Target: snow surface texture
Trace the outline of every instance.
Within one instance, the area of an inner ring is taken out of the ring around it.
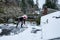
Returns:
[[[60,16],[60,11],[58,11],[53,13],[52,13],[45,16],[41,17],[41,25],[39,26],[34,25],[36,24],[31,24],[30,22],[26,22],[26,26],[29,27],[22,32],[18,34],[14,35],[13,36],[13,32],[12,35],[6,36],[4,36],[0,37],[0,40],[42,40],[46,40],[58,37],[60,37],[60,21],[59,23],[60,19],[60,18],[55,18]],[[43,29],[41,31],[37,31],[35,34],[34,31],[35,30],[37,29]],[[2,25],[2,24],[1,23],[1,25]],[[14,26],[14,25],[13,24],[13,26]],[[43,39],[41,39],[41,38],[42,38]]]
[[[25,25],[23,25],[23,28],[21,28],[21,25],[20,25],[21,23],[19,23],[18,27],[16,28],[16,24],[3,24],[3,25],[0,25],[0,30],[1,30],[0,35],[2,35],[4,33],[5,34],[7,32],[7,33],[14,33],[14,34],[17,34],[24,31],[27,28]],[[4,32],[5,32],[5,33]]]
[[[36,24],[31,24],[28,22],[26,24],[28,23],[27,27],[28,27],[26,30],[23,31],[24,31],[18,34],[15,35],[13,35],[13,33],[11,33],[12,35],[8,35],[8,36],[2,36],[2,37],[0,37],[0,40],[13,40],[14,39],[14,40],[37,40],[40,39],[40,37],[38,37],[40,35],[40,32],[39,32],[40,30],[37,30],[38,31],[37,34],[34,33],[31,33],[32,30],[36,30],[36,29],[39,29],[41,27],[37,28],[38,26],[36,26]],[[20,25],[18,25],[19,27]],[[26,27],[26,25],[24,25]],[[33,38],[36,37],[36,38]],[[11,25],[11,24],[10,24]],[[35,25],[35,26],[34,25]],[[34,29],[33,29],[34,28]],[[28,37],[28,38],[27,38]]]
[[[42,17],[41,20],[42,18],[41,22],[43,23],[41,23],[43,31],[43,38],[46,39],[50,39],[60,37],[60,11],[56,12],[55,12]],[[48,23],[47,21],[48,18]],[[56,18],[57,17],[59,18]]]

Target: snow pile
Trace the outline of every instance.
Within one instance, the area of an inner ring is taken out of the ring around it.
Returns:
[[[43,33],[43,38],[46,39],[50,39],[60,37],[60,21],[59,23],[60,19],[60,18],[56,18],[54,17],[59,17],[60,15],[60,11],[56,12],[55,12],[42,17],[41,20],[42,18],[41,23],[42,21],[41,25],[42,23]],[[47,24],[47,20],[48,18],[48,22]]]

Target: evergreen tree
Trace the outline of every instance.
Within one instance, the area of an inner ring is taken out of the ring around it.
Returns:
[[[34,1],[32,0],[28,0],[28,4],[32,7],[34,6]]]
[[[24,14],[26,13],[26,10],[25,10],[27,6],[25,2],[25,0],[22,0],[21,3],[21,8]]]
[[[30,5],[33,9],[34,3],[34,1],[32,0],[22,0],[21,3],[20,8],[21,6],[21,8],[25,15],[26,11],[26,10],[29,6],[27,5]]]
[[[1,3],[3,1],[1,0],[0,0]]]
[[[5,0],[5,4],[9,3],[8,2],[8,0]]]
[[[58,9],[56,4],[57,2],[57,0],[46,0],[45,5],[44,3],[43,7],[46,6],[48,7],[46,8]]]

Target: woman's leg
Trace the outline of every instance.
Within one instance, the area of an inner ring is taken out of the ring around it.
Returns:
[[[16,26],[17,29],[19,23],[19,21]]]
[[[22,24],[23,26],[23,21],[21,21],[21,28],[23,27]]]
[[[25,18],[24,20],[24,25],[25,23]]]

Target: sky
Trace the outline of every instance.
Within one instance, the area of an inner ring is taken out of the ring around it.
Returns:
[[[45,2],[45,0],[38,0],[39,6],[39,8],[43,8],[42,7]],[[60,4],[60,0],[58,0],[58,4]],[[36,3],[36,0],[34,0],[34,3]]]
[[[60,0],[58,0],[58,4],[60,4]]]
[[[45,0],[38,0],[39,5],[38,3],[39,7],[39,8],[43,8],[42,7],[45,2]],[[34,3],[36,3],[36,0],[34,0]]]

